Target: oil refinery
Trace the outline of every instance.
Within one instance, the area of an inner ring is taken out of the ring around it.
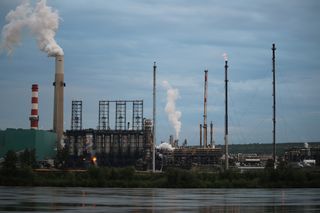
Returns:
[[[71,104],[71,128],[64,131],[64,124],[63,126],[64,114],[63,110],[64,102],[64,88],[66,85],[64,81],[64,59],[63,55],[55,55],[55,80],[53,84],[54,88],[53,125],[52,131],[38,130],[39,122],[38,105],[39,95],[39,85],[35,84],[32,85],[31,109],[30,122],[30,130],[24,129],[8,129],[1,132],[1,151],[0,156],[2,159],[8,150],[12,150],[18,153],[25,149],[36,150],[37,160],[50,160],[55,159],[57,152],[66,152],[69,154],[63,167],[74,168],[86,168],[91,165],[98,166],[108,166],[113,167],[134,166],[140,170],[151,170],[154,168],[158,170],[168,166],[176,166],[190,169],[192,165],[216,165],[221,164],[222,150],[213,144],[213,126],[211,123],[210,134],[211,138],[210,143],[207,143],[206,105],[207,95],[207,78],[208,70],[205,71],[203,137],[201,129],[200,142],[200,146],[187,146],[187,144],[179,145],[177,140],[173,143],[174,149],[170,150],[156,148],[154,133],[155,130],[154,125],[156,113],[154,110],[153,119],[145,118],[143,100],[103,100],[99,101],[98,124],[96,129],[83,129],[82,100],[73,100]],[[154,102],[156,93],[154,83],[154,91],[153,96]],[[156,67],[154,62],[154,79],[155,81],[155,71]],[[113,117],[114,125],[110,124]],[[128,114],[128,111],[132,112],[132,116]],[[204,139],[204,144],[201,140],[202,136]]]
[[[211,120],[209,133],[210,139],[208,140],[207,104],[208,96],[208,70],[204,71],[203,122],[199,127],[199,146],[188,146],[186,139],[180,146],[178,139],[170,136],[169,142],[163,142],[158,146],[156,146],[156,98],[156,64],[153,65],[153,115],[151,119],[144,115],[144,101],[139,99],[133,100],[100,100],[98,104],[97,128],[83,129],[83,100],[73,100],[71,104],[71,112],[70,129],[65,130],[63,122],[64,118],[64,89],[66,85],[64,81],[64,56],[60,54],[55,54],[55,79],[53,84],[54,88],[53,126],[51,131],[39,130],[39,114],[38,110],[39,96],[39,85],[35,84],[32,85],[30,125],[30,129],[8,129],[0,132],[0,161],[2,161],[7,151],[12,150],[20,154],[24,149],[35,150],[37,161],[53,161],[61,153],[66,153],[62,164],[58,162],[55,166],[59,168],[87,168],[91,166],[108,167],[116,167],[133,166],[138,170],[162,170],[170,167],[189,168],[206,166],[212,168],[229,169],[229,160],[233,161],[231,166],[235,166],[237,162],[259,164],[264,161],[263,166],[268,159],[273,161],[274,166],[276,166],[275,141],[275,135],[273,144],[273,155],[259,157],[240,159],[230,156],[228,149],[228,80],[227,76],[228,66],[227,59],[225,62],[225,146],[220,146],[215,145],[213,124]],[[275,46],[273,43],[273,72],[275,59],[274,54]],[[275,125],[275,104],[274,106],[273,120]],[[274,89],[272,97],[276,95]],[[273,133],[275,134],[275,126]]]

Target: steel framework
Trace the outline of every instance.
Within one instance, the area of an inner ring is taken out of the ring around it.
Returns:
[[[78,100],[74,100],[73,102],[72,100],[72,108],[71,125],[71,130],[81,130],[82,128],[82,101]]]
[[[99,119],[98,128],[99,130],[103,130],[110,129],[109,122],[109,101],[99,101]]]
[[[135,100],[137,101],[133,101],[133,109],[132,126],[132,130],[142,130],[143,128],[143,101],[141,100]]]
[[[116,116],[115,129],[118,130],[126,130],[126,101],[116,101]]]

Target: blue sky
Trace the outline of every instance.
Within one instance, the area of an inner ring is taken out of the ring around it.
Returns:
[[[157,111],[157,141],[166,140],[175,132],[168,120],[164,109],[166,104],[166,90],[160,85],[165,79],[175,88],[179,90],[180,97],[176,103],[176,109],[182,111],[180,140],[188,139],[188,144],[199,144],[199,125],[202,121],[203,107],[203,88],[204,70],[209,69],[208,98],[208,122],[213,121],[215,129],[215,139],[217,144],[223,144],[224,124],[224,61],[222,55],[226,51],[229,59],[229,125],[230,143],[270,143],[272,139],[272,71],[271,51],[272,43],[276,43],[277,97],[277,137],[279,142],[304,141],[320,141],[320,101],[319,97],[320,67],[320,34],[319,19],[320,1],[314,0],[303,1],[299,0],[264,0],[222,1],[210,0],[196,1],[168,0],[159,1],[147,0],[94,1],[74,0],[48,0],[46,4],[58,10],[61,18],[60,26],[55,39],[65,52],[65,128],[70,130],[71,100],[83,100],[83,128],[95,128],[98,123],[98,100],[144,99],[144,117],[152,118],[152,62],[157,61],[158,70]],[[35,40],[25,31],[24,36],[11,57],[4,53],[0,54],[0,128],[28,128],[31,105],[31,83],[39,83],[39,102],[40,126],[43,130],[52,128],[54,64],[54,60],[38,49]],[[5,26],[5,15],[21,2],[17,0],[0,0],[0,27]]]

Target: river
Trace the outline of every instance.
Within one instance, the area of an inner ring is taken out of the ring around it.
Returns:
[[[204,213],[211,212],[320,212],[320,189],[315,189],[311,188],[305,189],[147,189],[125,188],[97,188],[75,187],[77,188],[65,187],[0,187],[0,212],[96,212],[143,212],[147,213],[156,212],[176,213],[193,212],[200,212]]]

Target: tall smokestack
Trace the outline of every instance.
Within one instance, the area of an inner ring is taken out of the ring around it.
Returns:
[[[208,70],[203,71],[205,72],[205,76],[204,89],[204,112],[203,119],[204,117],[203,126],[203,130],[204,128],[203,132],[204,136],[203,137],[203,143],[204,147],[207,147],[207,94],[208,84],[207,82]]]
[[[225,169],[228,170],[229,168],[228,147],[228,74],[228,61],[226,55],[225,56],[225,139]]]
[[[38,129],[38,123],[39,119],[38,112],[38,84],[33,84],[32,87],[32,105],[31,114],[29,118],[30,120],[30,128],[33,129]]]
[[[200,147],[202,147],[202,124],[200,124]]]
[[[275,44],[272,44],[272,64],[273,82],[273,117],[273,167],[276,168],[276,87],[275,64],[275,51],[276,49]]]
[[[154,62],[153,71],[153,137],[152,154],[152,170],[154,174],[155,172],[155,161],[156,143],[156,71],[157,65],[156,67],[156,62]]]
[[[213,124],[211,120],[210,127],[210,144],[212,148],[215,148],[215,144],[213,136]]]
[[[62,148],[61,142],[63,139],[63,122],[64,118],[63,114],[64,108],[64,85],[65,87],[64,78],[64,56],[62,55],[55,55],[55,81],[53,84],[55,88],[54,91],[54,105],[53,126],[53,131],[56,132],[57,136],[57,146],[58,150]]]

